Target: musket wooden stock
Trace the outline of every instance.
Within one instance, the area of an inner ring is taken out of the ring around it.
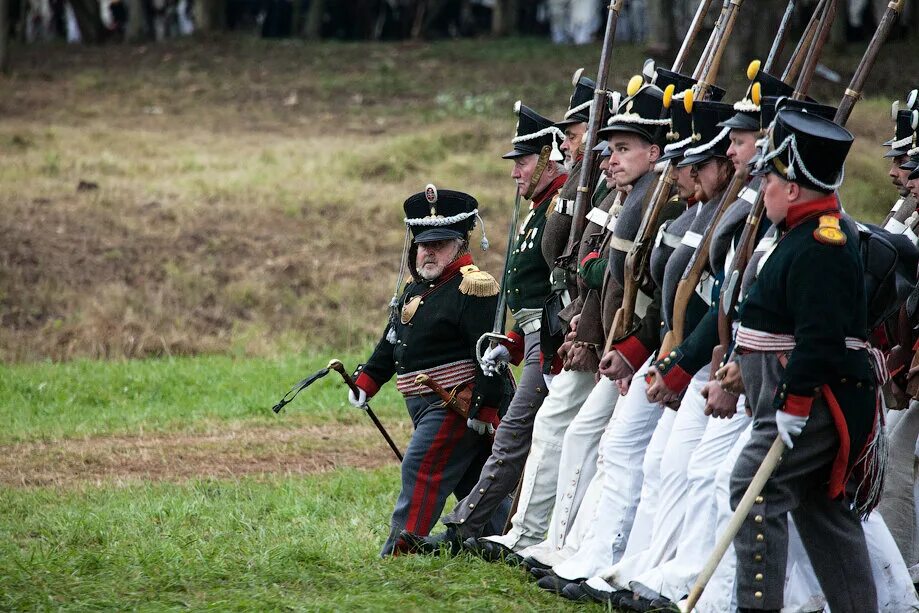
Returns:
[[[423,374],[419,374],[415,379],[415,385],[423,385],[427,387],[440,397],[444,404],[445,408],[453,411],[464,418],[469,419],[470,404],[472,391],[470,386],[464,386],[459,391],[449,392],[427,375]]]

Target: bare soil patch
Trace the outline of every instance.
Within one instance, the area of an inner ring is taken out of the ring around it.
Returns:
[[[53,486],[75,486],[85,484],[116,484],[137,482],[141,480],[178,482],[205,477],[229,478],[258,475],[287,475],[320,473],[344,467],[370,469],[396,464],[395,457],[374,428],[361,426],[323,425],[292,428],[258,428],[236,429],[204,434],[168,434],[102,437],[0,446],[0,484],[12,487]],[[391,433],[402,446],[408,435],[407,428],[395,428]]]

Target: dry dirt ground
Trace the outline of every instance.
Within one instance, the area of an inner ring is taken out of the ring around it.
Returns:
[[[345,467],[368,469],[397,464],[396,459],[378,432],[371,426],[324,425],[293,428],[242,428],[202,434],[148,435],[100,437],[49,442],[33,442],[0,446],[0,485],[11,487],[54,486],[68,487],[89,484],[128,484],[143,481],[179,481],[212,477],[229,478],[246,476],[307,474],[324,472]],[[391,434],[402,448],[409,434],[407,429],[390,426]]]

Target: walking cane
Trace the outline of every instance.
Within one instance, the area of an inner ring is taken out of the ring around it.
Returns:
[[[332,370],[337,371],[357,398],[360,391],[340,360],[332,359],[327,366],[295,385],[272,409],[275,413],[279,413],[285,405],[292,401],[301,391],[317,380],[325,376]],[[365,403],[362,408],[369,416],[400,462],[403,460],[403,456],[385,428],[367,403]]]
[[[756,500],[779,463],[786,448],[780,436],[776,437],[730,520],[725,531],[719,538],[714,549],[691,591],[686,604],[685,611],[691,612],[699,600],[708,582],[714,573],[729,546],[740,529]]]

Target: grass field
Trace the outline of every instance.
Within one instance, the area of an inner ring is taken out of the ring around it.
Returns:
[[[401,201],[430,182],[473,192],[481,202],[493,250],[478,261],[497,273],[512,202],[508,163],[499,159],[513,133],[512,103],[519,98],[549,116],[560,116],[568,100],[570,75],[579,65],[594,73],[599,48],[555,48],[540,40],[462,41],[410,45],[279,42],[220,38],[149,46],[74,47],[60,46],[13,47],[14,74],[0,82],[0,414],[0,607],[9,610],[549,610],[567,606],[528,583],[521,572],[466,558],[377,560],[398,485],[398,465],[367,417],[347,404],[345,387],[334,373],[317,383],[277,416],[269,409],[292,384],[339,356],[350,368],[367,355],[370,343],[382,330],[402,239]],[[859,138],[850,159],[844,202],[866,220],[881,217],[893,198],[878,144],[890,136],[889,101],[904,95],[900,73],[914,74],[911,48],[897,44],[886,49],[850,125]],[[412,430],[400,398],[387,386],[372,406],[402,448]],[[612,80],[621,87],[644,59],[637,48],[617,47]],[[828,55],[825,63],[848,78],[860,50]],[[818,80],[813,93],[822,100],[836,100],[843,89]],[[734,74],[730,96],[743,88]]]

